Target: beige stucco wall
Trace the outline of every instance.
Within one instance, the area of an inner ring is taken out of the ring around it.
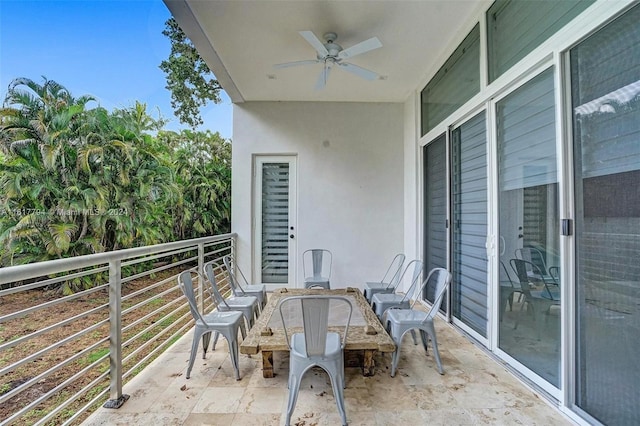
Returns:
[[[232,230],[238,233],[238,262],[243,271],[252,271],[252,176],[253,156],[257,154],[295,154],[297,158],[297,256],[298,262],[296,286],[301,286],[302,278],[301,257],[303,250],[310,248],[328,248],[334,255],[332,287],[361,286],[364,281],[380,279],[393,255],[404,250],[405,224],[403,187],[405,183],[404,166],[404,104],[395,103],[264,102],[246,102],[234,105],[233,130],[232,192]]]

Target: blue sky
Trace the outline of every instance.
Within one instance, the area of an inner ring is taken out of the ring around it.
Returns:
[[[164,73],[158,68],[161,61],[167,58],[170,51],[170,43],[162,33],[164,23],[171,15],[161,0],[0,0],[0,99],[4,100],[8,85],[16,77],[26,77],[41,83],[44,76],[66,86],[75,97],[87,94],[94,96],[102,106],[108,109],[132,106],[136,100],[146,103],[148,111],[157,118],[159,108],[163,117],[171,119],[166,128],[173,130],[185,128],[174,115],[170,103],[170,93],[165,87]],[[224,93],[222,104],[206,106],[201,113],[205,123],[199,130],[209,129],[227,138],[231,138],[231,102]]]

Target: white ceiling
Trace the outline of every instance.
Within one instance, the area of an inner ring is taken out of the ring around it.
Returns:
[[[474,25],[472,19],[487,0],[301,0],[293,1],[271,0],[165,0],[167,6],[196,47],[234,102],[271,100],[282,101],[325,101],[402,102],[429,76]],[[318,38],[329,31],[338,33],[337,41],[344,49],[374,36],[379,37],[383,47],[356,57],[348,61],[384,76],[383,80],[367,81],[341,69],[333,69],[324,90],[313,90],[323,65],[317,64],[275,70],[274,64],[315,58],[316,52],[297,32],[302,30],[312,30]]]

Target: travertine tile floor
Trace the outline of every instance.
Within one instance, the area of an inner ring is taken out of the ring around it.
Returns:
[[[443,321],[437,321],[437,329],[445,375],[438,375],[432,354],[425,355],[421,345],[414,346],[409,334],[403,342],[398,373],[394,379],[389,376],[390,355],[377,356],[375,377],[363,377],[359,368],[347,368],[345,398],[347,417],[350,425],[514,425],[571,425],[569,420],[521,383],[501,366]],[[235,381],[224,339],[220,339],[215,352],[208,354],[204,361],[199,353],[190,380],[185,377],[192,335],[190,332],[123,388],[130,398],[119,410],[101,409],[86,420],[85,425],[234,425],[283,425],[286,407],[288,360],[284,354],[274,353],[276,378],[263,379],[259,356],[240,355],[241,381]],[[340,420],[327,375],[320,369],[305,374],[291,424],[301,426],[340,425]]]

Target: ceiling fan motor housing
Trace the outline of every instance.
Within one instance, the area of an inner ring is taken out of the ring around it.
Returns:
[[[336,57],[343,48],[338,44],[334,42],[337,38],[337,34],[333,32],[328,32],[323,35],[323,37],[326,42],[324,46],[329,53],[327,56],[332,57]],[[324,59],[319,56],[318,59]]]

